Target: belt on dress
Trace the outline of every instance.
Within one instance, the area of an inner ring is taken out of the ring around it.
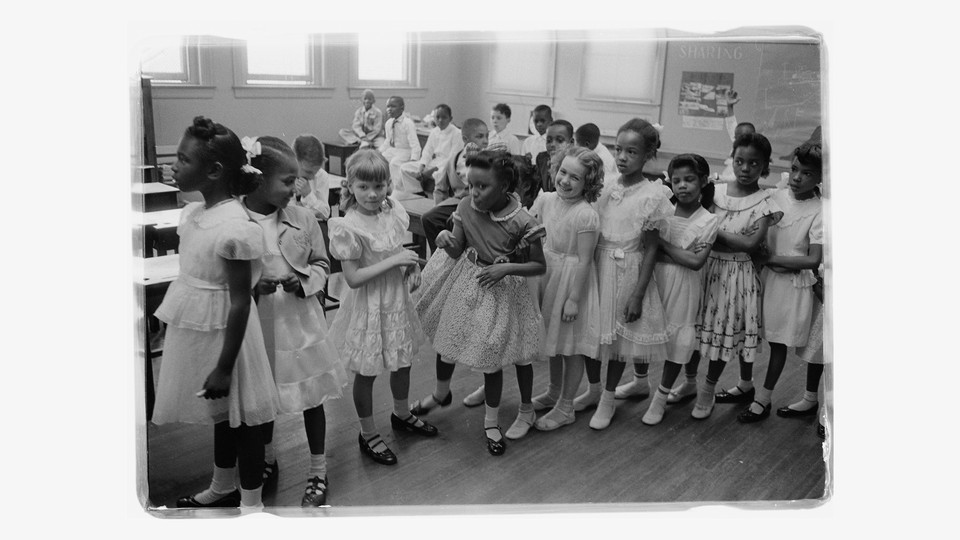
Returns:
[[[187,274],[182,273],[177,277],[186,284],[194,288],[210,290],[228,290],[228,285],[226,284],[211,282],[194,277]]]
[[[728,261],[745,262],[751,261],[750,255],[744,252],[723,252],[712,250],[709,256],[712,258]]]

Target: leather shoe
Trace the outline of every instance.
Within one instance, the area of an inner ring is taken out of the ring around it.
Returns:
[[[262,484],[264,489],[275,487],[279,471],[278,462],[274,461],[273,463],[264,463],[263,476]]]
[[[432,437],[438,435],[438,431],[436,427],[421,420],[422,425],[419,426],[412,422],[406,421],[402,419],[393,412],[391,415],[391,424],[393,428],[403,430],[420,435],[428,437]],[[411,415],[411,420],[418,420],[415,415]]]
[[[326,476],[322,480],[316,476],[309,479],[305,492],[301,501],[301,507],[320,507],[326,505],[326,499],[328,486]]]
[[[785,418],[793,418],[810,416],[816,414],[819,405],[806,410],[798,410],[792,409],[788,406],[779,408],[776,412],[777,416]]]
[[[448,407],[452,402],[452,392],[448,392],[447,396],[442,400],[438,401],[435,396],[431,396],[435,403],[435,405],[430,407],[425,407],[423,404],[423,400],[418,400],[410,409],[410,411],[413,415],[418,416],[426,415],[432,410],[437,407]]]
[[[380,434],[376,435],[369,440],[365,440],[361,433],[358,437],[359,446],[362,453],[363,453],[378,463],[386,465],[393,465],[397,464],[397,459],[394,453],[388,448],[382,452],[374,451],[370,443],[372,442],[374,446],[381,441]]]
[[[501,431],[499,426],[494,426],[496,427],[485,428],[485,432],[489,430],[497,430],[501,435],[499,442],[488,437],[486,437],[487,447],[489,453],[494,456],[499,456],[504,454],[506,447],[506,441]]]
[[[762,409],[762,413],[755,413],[748,408],[739,414],[737,417],[738,422],[743,423],[753,423],[761,421],[769,417],[771,409],[771,404],[763,405],[761,403]],[[761,404],[755,401],[752,403]]]
[[[235,490],[208,504],[197,502],[193,495],[180,498],[176,503],[176,507],[181,508],[232,508],[240,506],[240,494],[239,490]]]
[[[715,397],[715,403],[750,403],[754,400],[755,394],[755,389],[753,388],[747,391],[743,391],[738,386],[734,388],[741,392],[738,394],[731,393],[726,390],[717,393]]]
[[[818,426],[817,430],[817,434],[819,438],[825,440],[825,427],[821,422]]]

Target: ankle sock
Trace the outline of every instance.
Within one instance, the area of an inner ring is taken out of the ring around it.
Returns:
[[[498,427],[499,423],[498,416],[499,410],[499,406],[493,407],[485,404],[484,429]],[[500,434],[492,430],[490,431],[486,431],[486,436],[495,441],[501,440]]]
[[[308,474],[308,478],[318,477],[322,480],[324,480],[326,476],[326,459],[325,454],[311,454],[310,459],[310,466]]]
[[[642,418],[642,422],[649,425],[653,425],[657,424],[661,421],[665,411],[665,407],[667,399],[669,393],[669,389],[662,385],[660,385],[654,395],[649,406],[647,411]]]
[[[755,401],[765,406],[770,404],[772,399],[771,398],[772,390],[768,389],[765,387],[761,387],[756,390],[755,397]]]
[[[791,409],[798,411],[806,411],[818,406],[818,392],[805,391],[803,397],[799,402],[793,403],[788,406]]]
[[[214,465],[213,479],[210,486],[206,489],[195,495],[193,499],[202,504],[210,504],[218,500],[236,489],[236,466],[228,468],[222,468]]]
[[[450,392],[451,380],[442,381],[438,379],[436,383],[435,391],[433,395],[434,399],[437,400],[437,404],[448,396]]]
[[[753,380],[746,380],[740,379],[737,385],[741,391],[746,392],[754,388]]]
[[[262,486],[257,488],[248,490],[249,489],[240,488],[241,502],[240,501],[241,512],[245,508],[250,510],[263,509],[262,500]]]
[[[273,441],[265,444],[264,447],[264,459],[265,463],[273,464],[277,461],[276,457],[275,448]]]
[[[597,403],[598,403],[603,390],[601,383],[597,382],[598,383],[588,383],[587,391],[573,399],[574,409],[579,411]]]
[[[706,379],[702,387],[698,392],[696,407],[704,409],[710,408],[714,402],[714,397],[716,389],[717,381],[712,381]]]
[[[363,417],[359,418],[360,428],[361,435],[366,439],[378,434],[375,421],[372,415],[368,417]]]

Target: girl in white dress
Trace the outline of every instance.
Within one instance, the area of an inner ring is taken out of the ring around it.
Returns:
[[[248,216],[237,196],[253,191],[262,180],[260,172],[250,166],[240,141],[231,130],[206,118],[196,117],[181,139],[172,173],[182,192],[201,192],[205,202],[188,204],[182,212],[179,227],[180,270],[177,278],[171,285],[155,315],[168,325],[161,365],[153,423],[176,422],[214,424],[214,471],[212,485],[203,492],[177,500],[177,507],[240,507],[243,512],[262,509],[261,496],[264,454],[261,424],[274,420],[279,404],[251,291],[259,276],[259,260],[263,253],[263,231]],[[235,482],[238,462],[241,489],[237,492]]]

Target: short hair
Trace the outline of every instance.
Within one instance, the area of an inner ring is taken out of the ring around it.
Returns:
[[[373,99],[375,103],[376,99],[374,93],[371,89],[364,89],[361,97],[364,98],[368,95],[372,98],[374,98]]]
[[[199,143],[199,158],[204,166],[214,163],[219,163],[222,169],[228,192],[233,195],[243,195],[253,191],[263,182],[260,174],[242,169],[248,162],[245,150],[236,134],[228,128],[204,116],[196,116],[193,120],[192,125],[185,130],[184,135],[194,139]]]
[[[484,170],[490,170],[498,183],[499,184],[507,187],[507,191],[511,192],[515,191],[519,183],[521,172],[513,158],[508,152],[484,150],[471,157],[467,158],[466,163],[467,167],[472,167]]]
[[[655,158],[661,145],[659,131],[651,124],[647,121],[640,118],[632,118],[620,127],[618,131],[618,135],[626,131],[632,131],[638,134],[642,140],[647,154],[645,159]]]
[[[437,110],[441,110],[445,111],[448,116],[452,118],[452,109],[446,104],[439,104],[433,109]]]
[[[568,134],[569,139],[573,141],[574,135],[574,129],[571,123],[565,120],[555,120],[550,123],[547,127],[559,126],[563,126],[566,130]]]
[[[756,128],[754,124],[750,122],[741,122],[736,125],[735,130],[737,129],[744,128],[748,128],[752,130],[754,132],[756,132]]]
[[[574,135],[576,140],[583,142],[583,146],[589,147],[593,146],[594,147],[599,143],[600,133],[600,129],[594,123],[588,123],[578,127]]]
[[[772,147],[768,139],[760,133],[746,133],[736,138],[733,144],[733,150],[731,157],[735,154],[736,149],[742,147],[753,148],[762,154],[763,160],[763,169],[761,173],[762,178],[769,175],[769,168],[771,160],[772,151]]]
[[[326,153],[323,143],[315,136],[311,134],[302,134],[294,140],[293,149],[298,161],[307,163],[318,166],[323,166],[326,161]]]
[[[507,118],[511,118],[512,114],[510,107],[506,104],[502,103],[498,103],[492,107],[492,109],[503,114]]]
[[[261,172],[265,179],[275,173],[279,167],[283,165],[286,160],[296,161],[296,156],[294,151],[284,140],[271,136],[262,136],[255,139],[260,146],[260,154],[251,158],[250,164]]]
[[[487,127],[485,122],[478,118],[469,118],[464,121],[462,129],[463,133],[468,136],[476,131],[476,129],[482,125],[483,127]]]
[[[369,148],[365,148],[356,151],[346,160],[346,178],[342,183],[340,207],[345,211],[357,205],[357,201],[349,188],[354,181],[382,182],[392,186],[391,181],[389,163],[379,151]],[[392,188],[387,192],[392,193]]]
[[[596,201],[599,197],[603,187],[604,171],[604,166],[602,161],[596,153],[584,147],[576,146],[572,146],[563,153],[563,158],[568,157],[573,157],[582,165],[586,168],[586,172],[583,178],[584,182],[583,196],[586,201],[592,203]],[[555,179],[563,160],[559,159],[552,167],[552,175]]]
[[[815,167],[820,170],[822,175],[822,145],[819,143],[806,142],[794,150],[794,156],[801,164]]]
[[[545,104],[540,104],[533,109],[533,113],[541,113],[545,112],[552,120],[552,108]]]
[[[399,103],[399,105],[405,108],[405,104],[404,100],[401,96],[393,95],[388,98],[388,104],[390,100],[397,100]]]

